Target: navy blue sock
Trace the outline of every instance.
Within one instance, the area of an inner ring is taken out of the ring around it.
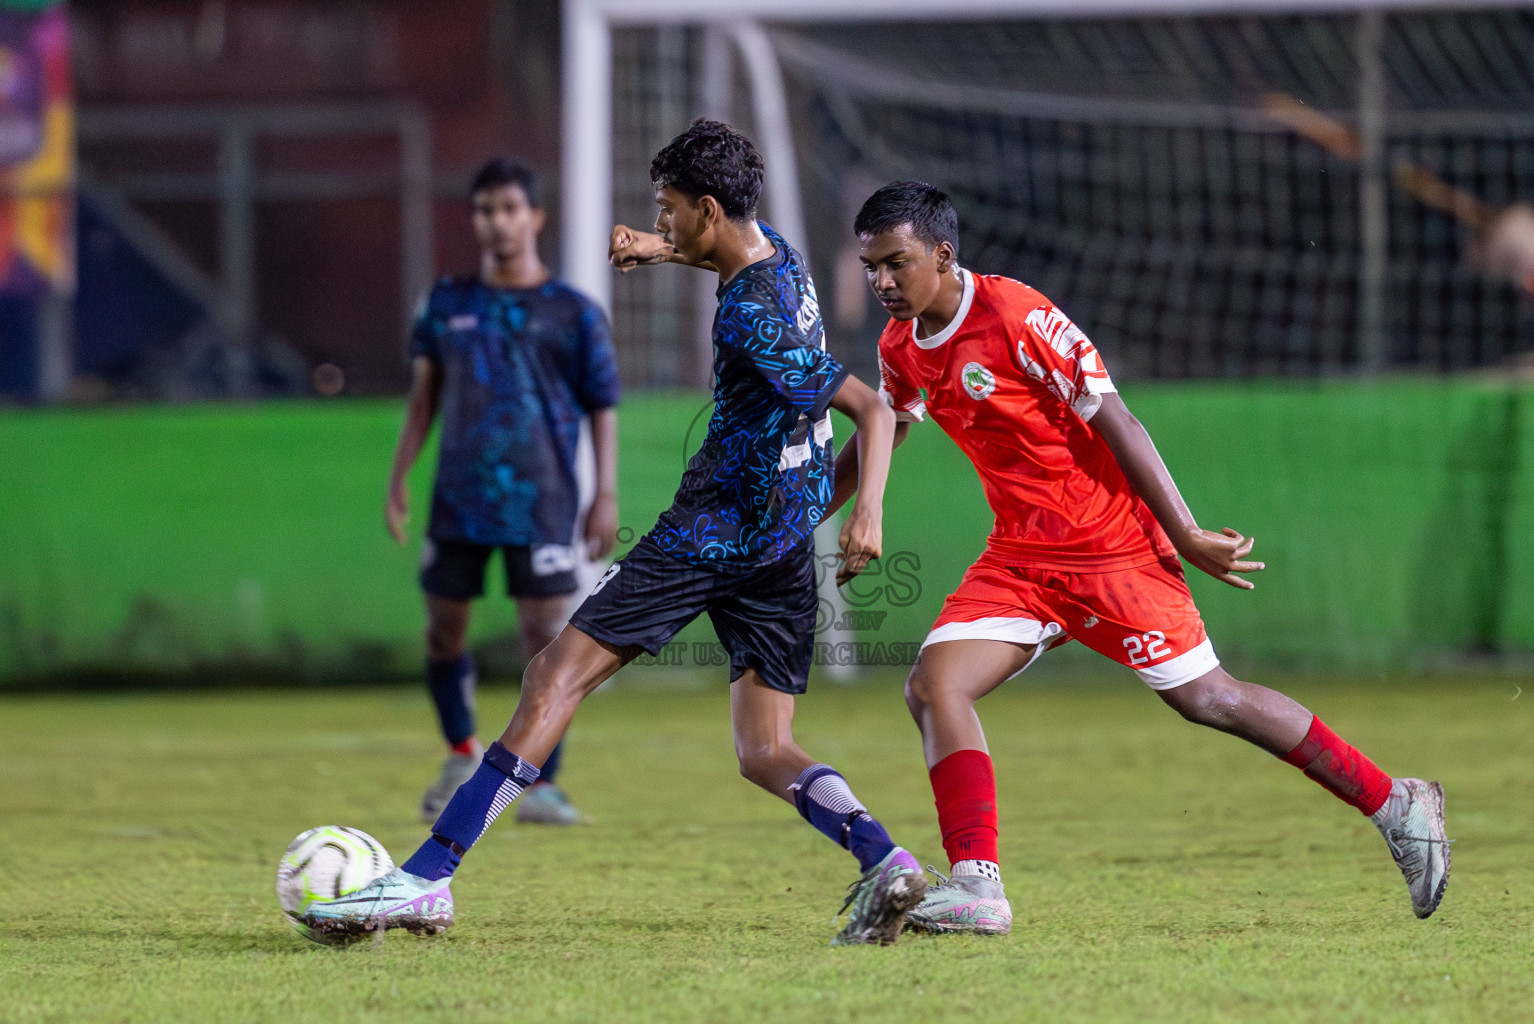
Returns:
[[[553,783],[562,761],[562,754],[563,740],[561,739],[542,766],[539,777],[539,781]]]
[[[867,870],[880,862],[895,849],[895,845],[885,829],[879,821],[863,810],[849,817],[846,827],[848,834],[846,845],[856,858],[863,870]]]
[[[457,746],[475,735],[475,668],[471,653],[466,651],[455,658],[442,660],[428,659],[426,673],[428,688],[436,708],[442,732],[449,746]]]
[[[432,836],[400,867],[407,873],[431,880],[451,876],[460,864],[463,856],[480,838],[499,814],[525,789],[539,778],[539,769],[511,752],[498,741],[487,748],[482,762],[474,775],[457,790],[433,827]]]
[[[804,770],[792,786],[796,806],[803,817],[818,830],[851,852],[865,871],[881,862],[896,846],[881,824],[869,814],[852,793],[844,778],[830,766],[817,764]]]

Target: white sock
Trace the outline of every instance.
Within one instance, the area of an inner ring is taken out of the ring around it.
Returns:
[[[960,861],[953,864],[951,870],[951,876],[976,876],[1000,883],[1001,876],[998,864],[992,861],[973,859]]]
[[[1400,784],[1393,780],[1391,793],[1384,803],[1371,817],[1371,821],[1379,830],[1384,830],[1399,813],[1397,794]]]

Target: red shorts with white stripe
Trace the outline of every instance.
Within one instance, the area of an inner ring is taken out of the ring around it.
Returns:
[[[1001,564],[983,555],[966,573],[956,591],[947,598],[937,621],[922,646],[963,639],[989,639],[1036,646],[1035,658],[1045,650],[1075,638],[1093,650],[1133,670],[1153,689],[1166,690],[1188,682],[1217,667],[1219,663],[1187,586],[1180,562],[1173,557],[1119,571],[1082,573]]]

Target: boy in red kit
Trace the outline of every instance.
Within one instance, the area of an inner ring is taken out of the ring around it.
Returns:
[[[926,930],[1007,933],[1012,923],[997,860],[996,780],[974,703],[1051,648],[1073,638],[1131,669],[1183,718],[1241,737],[1295,766],[1344,801],[1371,817],[1405,877],[1417,917],[1433,914],[1443,895],[1450,868],[1440,784],[1388,776],[1297,702],[1272,689],[1236,680],[1221,668],[1186,585],[1179,557],[1225,583],[1248,590],[1254,585],[1240,575],[1265,568],[1248,558],[1254,542],[1229,528],[1217,533],[1198,528],[1146,431],[1123,404],[1092,342],[1043,295],[1012,279],[970,273],[957,264],[957,217],[945,193],[922,182],[899,182],[882,188],[865,202],[855,221],[865,272],[892,319],[879,340],[882,394],[898,413],[895,443],[929,414],[975,465],[996,521],[985,551],[947,600],[908,678],[905,698],[920,729],[951,872],[908,917],[908,926]],[[857,448],[849,442],[838,461],[833,509],[857,489]]]

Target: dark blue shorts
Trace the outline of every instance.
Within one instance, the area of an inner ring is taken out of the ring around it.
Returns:
[[[497,547],[456,540],[428,538],[424,544],[420,583],[423,591],[431,596],[460,601],[472,600],[483,595],[486,567]],[[573,594],[579,586],[575,569],[576,550],[570,546],[542,545],[537,547],[517,546],[501,547],[508,596],[515,598],[544,598]]]
[[[793,694],[805,693],[813,653],[818,605],[814,549],[809,543],[769,565],[738,573],[722,573],[699,568],[664,553],[646,536],[620,561],[614,564],[571,618],[569,623],[589,636],[619,648],[640,648],[654,656],[689,622],[706,612],[730,659],[732,683],[748,669],[755,669],[770,688]]]

